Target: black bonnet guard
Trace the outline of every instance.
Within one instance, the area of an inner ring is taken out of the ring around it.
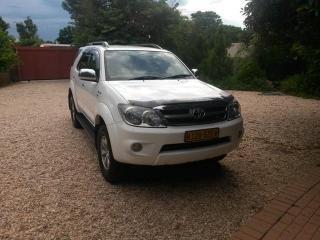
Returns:
[[[227,95],[229,96],[225,96],[210,98],[206,98],[192,99],[192,100],[185,98],[187,99],[181,100],[167,100],[147,101],[143,101],[129,100],[129,104],[134,106],[138,106],[148,108],[153,108],[165,105],[182,104],[190,104],[201,103],[218,101],[222,101],[227,103],[231,103],[234,99],[235,98],[231,95]]]

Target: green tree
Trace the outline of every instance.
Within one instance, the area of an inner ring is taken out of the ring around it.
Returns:
[[[81,45],[91,41],[100,40],[107,40],[111,43],[121,43],[152,42],[157,43],[162,45],[167,43],[167,33],[173,24],[177,23],[181,14],[174,8],[170,8],[164,0],[157,1],[147,0],[74,0],[65,0],[62,4],[63,8],[69,12],[74,22],[75,29],[74,34],[76,44]]]
[[[37,34],[37,29],[38,31],[36,24],[35,25],[30,17],[26,17],[28,18],[22,22],[20,22],[16,23],[16,28],[19,35],[19,44],[22,45],[26,46],[33,45],[38,45],[42,42],[41,41]]]
[[[208,52],[214,47],[215,43],[215,37],[219,29],[222,25],[221,17],[214,12],[208,11],[210,12],[201,12],[199,11],[191,15],[192,25],[193,30],[192,37],[189,43],[193,43],[190,50],[195,62],[194,63],[195,66],[198,62],[198,66],[203,73],[203,70],[200,66],[202,62],[206,59]]]
[[[207,54],[202,62],[200,67],[201,71],[205,72],[206,74],[206,78],[213,82],[222,81],[232,74],[232,61],[227,55],[227,49],[228,45],[222,33],[217,32],[213,40],[214,44]]]
[[[169,48],[182,58],[182,59],[189,67],[194,68],[200,68],[202,62],[207,56],[209,51],[214,45],[214,37],[219,28],[222,24],[220,17],[214,12],[200,12],[200,11],[191,15],[191,20],[185,17],[181,17],[169,33],[173,43],[173,45]],[[206,75],[202,68],[201,70],[202,74]]]
[[[179,19],[177,24],[173,27],[172,27],[168,33],[169,44],[166,47],[178,55],[186,64],[188,66],[192,68],[197,68],[200,64],[195,62],[193,56],[190,52],[189,49],[191,46],[190,42],[192,39],[193,32],[193,28],[190,20],[186,17],[183,17]]]
[[[6,33],[7,33],[8,27],[9,29],[9,24],[3,20],[1,16],[0,17],[0,30],[1,30]]]
[[[62,44],[69,44],[73,43],[74,33],[73,34],[74,30],[74,27],[72,26],[68,26],[63,28],[59,30],[59,37],[55,40],[58,42]]]
[[[11,39],[6,32],[0,29],[0,72],[5,72],[9,70],[12,68],[16,61],[16,55],[14,50],[12,41]]]
[[[294,81],[293,79],[299,80],[297,91],[303,90],[306,94],[320,94],[320,46],[319,42],[320,30],[320,0],[280,0],[274,1],[254,0],[250,0],[247,4],[244,10],[246,17],[245,23],[248,30],[251,34],[251,38],[255,49],[254,53],[254,57],[261,68],[265,70],[268,79],[272,80],[276,86],[283,85],[282,80],[295,76],[290,82]],[[301,78],[296,76],[301,74]]]
[[[222,25],[223,33],[225,36],[225,40],[228,44],[229,45],[232,43],[245,42],[246,35],[244,30],[241,29],[241,27],[238,27],[230,25]]]
[[[201,12],[199,11],[191,15],[191,20],[185,19],[181,22],[177,32],[175,34],[176,43],[178,51],[177,52],[187,64],[190,68],[199,68],[202,78],[208,81],[220,81],[226,78],[232,71],[232,63],[227,54],[228,41],[226,39],[221,17],[214,12]]]

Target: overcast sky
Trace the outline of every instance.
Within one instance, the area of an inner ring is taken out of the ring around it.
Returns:
[[[0,15],[11,25],[10,34],[17,36],[15,28],[15,23],[24,20],[27,16],[31,17],[38,27],[38,33],[40,37],[45,40],[54,40],[57,38],[59,30],[65,26],[71,21],[67,12],[62,9],[61,4],[62,0],[0,0]],[[199,11],[215,11],[221,16],[224,23],[227,24],[243,27],[243,22],[244,18],[240,10],[244,7],[246,0],[181,0],[180,11],[185,15],[189,15],[194,12]]]

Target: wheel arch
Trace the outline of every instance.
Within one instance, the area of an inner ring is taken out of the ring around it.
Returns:
[[[98,114],[95,118],[95,128],[97,131],[99,127],[103,124],[106,126],[106,124],[103,118],[99,115]]]
[[[74,95],[72,90],[71,87],[69,87],[68,92],[68,102],[69,110],[71,109],[70,98],[72,97],[74,101],[75,106],[78,112],[79,110],[78,105],[76,100],[76,96]]]
[[[95,135],[95,145],[97,148],[97,135],[99,128],[101,125],[105,125],[107,129],[110,138],[110,126],[110,125],[114,123],[114,120],[112,116],[111,112],[107,106],[101,103],[99,103],[97,109],[97,113],[94,121]],[[111,144],[112,142],[112,140],[110,139]]]
[[[96,148],[98,149],[98,131],[101,125],[105,125],[107,129],[107,126],[103,118],[99,115],[98,114],[95,118],[95,125],[94,129],[95,133],[95,141],[94,143]]]

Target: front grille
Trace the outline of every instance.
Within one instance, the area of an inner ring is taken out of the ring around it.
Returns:
[[[160,153],[163,152],[173,151],[182,150],[189,150],[199,148],[214,146],[230,142],[230,137],[222,137],[224,138],[219,138],[214,140],[208,141],[199,142],[191,143],[172,144],[162,146]]]
[[[221,122],[227,120],[227,112],[228,112],[227,108],[228,102],[221,100],[214,100],[216,101],[211,101],[192,103],[184,103],[170,104],[162,106],[158,108],[166,120],[168,126],[180,126],[197,125],[213,123]],[[195,117],[192,111],[194,109],[200,109],[205,112],[205,116],[199,118]]]

